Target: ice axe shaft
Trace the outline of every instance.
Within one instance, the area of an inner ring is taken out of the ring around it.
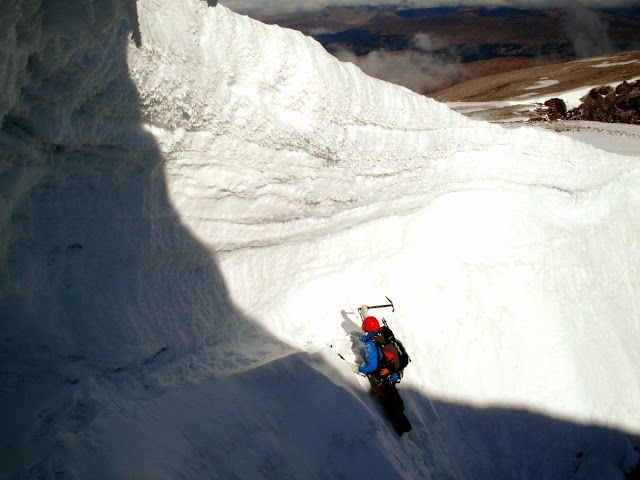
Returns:
[[[390,303],[388,304],[382,305],[368,306],[367,305],[368,309],[382,308],[391,307],[393,313],[395,310],[393,302],[389,299],[390,298],[385,296]]]

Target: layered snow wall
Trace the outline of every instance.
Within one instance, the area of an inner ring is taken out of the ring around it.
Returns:
[[[218,475],[323,476],[321,461],[311,454],[323,437],[334,439],[322,450],[337,472],[354,474],[343,445],[362,442],[355,452],[381,452],[367,468],[406,478],[493,476],[515,471],[534,478],[536,465],[549,477],[562,478],[561,455],[580,447],[573,439],[542,461],[519,459],[518,446],[529,445],[505,432],[496,453],[477,447],[493,436],[487,427],[481,433],[459,413],[447,415],[451,405],[519,409],[563,421],[615,429],[590,465],[596,469],[618,468],[634,456],[625,440],[640,432],[640,355],[636,346],[640,327],[640,223],[640,165],[637,158],[616,156],[556,135],[532,129],[507,130],[460,116],[440,103],[366,76],[353,65],[340,63],[309,37],[196,1],[46,2],[13,0],[2,5],[2,78],[0,310],[2,321],[2,397],[8,419],[2,445],[6,474],[66,471],[70,476],[125,475],[145,448],[152,452],[134,467],[140,477],[204,476],[216,464]],[[399,311],[388,319],[414,359],[403,383],[415,429],[403,445],[380,429],[378,415],[330,348],[357,329],[353,306],[380,301],[385,293],[393,297]],[[241,444],[256,430],[263,441],[245,445],[234,461],[224,449]],[[302,423],[311,426],[292,444],[283,438]],[[282,460],[266,467],[255,458],[266,452]],[[601,437],[585,439],[583,449],[599,450]]]

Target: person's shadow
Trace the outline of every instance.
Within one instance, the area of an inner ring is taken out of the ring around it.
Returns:
[[[357,359],[362,357],[362,353],[363,345],[359,338],[363,335],[360,325],[355,322],[359,319],[359,315],[357,311],[348,311],[343,309],[341,312],[342,319],[341,326],[351,341],[351,350],[355,358]]]

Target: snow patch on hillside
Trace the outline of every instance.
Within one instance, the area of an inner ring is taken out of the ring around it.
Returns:
[[[559,82],[558,80],[550,79],[546,78],[541,78],[539,81],[532,85],[528,87],[524,87],[525,90],[533,90],[545,88],[558,84]]]

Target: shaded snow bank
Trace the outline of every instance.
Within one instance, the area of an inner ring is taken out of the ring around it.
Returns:
[[[78,441],[89,441],[106,459],[111,446],[103,435],[92,430],[95,421],[121,407],[133,413],[132,402],[118,405],[119,392],[107,389],[114,384],[131,386],[124,395],[134,399],[157,397],[171,385],[195,376],[181,371],[163,380],[149,377],[143,369],[156,365],[167,365],[205,346],[216,346],[224,339],[230,349],[244,333],[247,354],[254,348],[263,352],[265,343],[280,355],[284,349],[234,308],[212,252],[202,247],[184,227],[168,201],[162,156],[153,137],[142,128],[137,89],[129,77],[126,59],[132,21],[131,2],[115,1],[85,2],[51,2],[9,1],[0,6],[2,30],[1,79],[2,128],[0,132],[0,266],[0,396],[2,435],[0,446],[0,474],[42,476],[41,463],[53,474],[65,470],[72,476],[85,460],[72,458]]]
[[[3,330],[3,402],[24,412],[11,420],[1,446],[14,471],[55,471],[57,462],[75,476],[124,476],[139,458],[139,476],[205,476],[217,467],[220,475],[320,476],[325,456],[306,456],[319,448],[331,458],[337,474],[354,475],[353,454],[381,453],[366,467],[400,477],[493,477],[534,472],[522,433],[535,424],[550,425],[527,438],[538,445],[550,431],[574,431],[543,463],[545,478],[563,478],[579,447],[592,452],[578,478],[618,464],[625,450],[625,434],[603,428],[580,444],[583,431],[572,423],[592,422],[624,431],[640,432],[637,336],[640,329],[640,233],[635,214],[640,203],[638,163],[552,134],[531,129],[510,130],[466,119],[441,104],[364,75],[352,65],[339,63],[315,42],[297,32],[263,24],[202,2],[137,1],[141,46],[126,40],[131,16],[121,2],[86,3],[71,11],[14,2],[21,15],[5,40],[15,72],[9,75],[1,140],[10,158],[4,163],[1,308],[9,327]],[[327,345],[346,340],[356,327],[350,307],[378,301],[385,293],[400,307],[390,322],[414,359],[403,383],[415,429],[401,445],[392,435],[346,366]],[[503,420],[510,411],[537,411],[495,443],[490,427],[475,431],[474,412],[446,408],[456,404],[498,407]],[[61,28],[87,19],[95,19],[88,31]],[[311,424],[284,442],[298,424]],[[434,405],[429,396],[448,399]]]

